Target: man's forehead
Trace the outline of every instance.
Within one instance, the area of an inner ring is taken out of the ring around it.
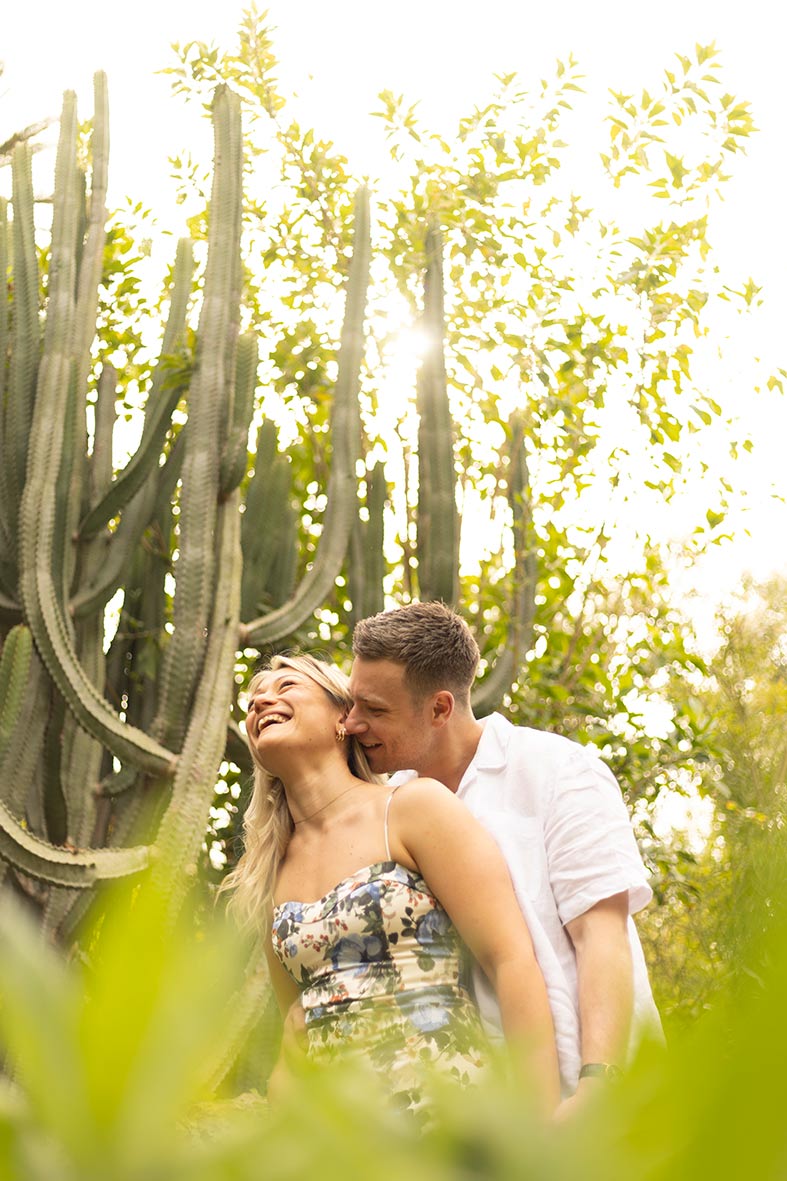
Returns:
[[[388,660],[370,661],[356,656],[351,669],[350,678],[350,689],[353,696],[365,700],[379,699],[393,692],[406,690],[404,666]]]

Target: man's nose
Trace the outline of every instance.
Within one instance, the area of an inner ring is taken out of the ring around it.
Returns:
[[[358,708],[354,705],[350,710],[345,719],[344,724],[348,734],[356,735],[361,733],[367,729],[367,724],[360,718]]]

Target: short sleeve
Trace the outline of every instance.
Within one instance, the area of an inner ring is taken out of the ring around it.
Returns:
[[[544,837],[550,882],[561,922],[565,925],[604,899],[628,890],[630,915],[636,913],[650,901],[652,894],[620,789],[609,769],[600,758],[585,748],[577,747],[557,767],[549,805],[544,816]]]

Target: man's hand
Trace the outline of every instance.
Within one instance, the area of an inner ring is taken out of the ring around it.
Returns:
[[[553,1116],[554,1122],[559,1124],[568,1122],[583,1112],[588,1105],[594,1101],[593,1097],[602,1093],[610,1085],[603,1079],[587,1078],[580,1081],[574,1094],[561,1101]]]

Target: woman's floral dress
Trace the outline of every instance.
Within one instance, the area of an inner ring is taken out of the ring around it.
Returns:
[[[313,902],[285,902],[273,908],[272,941],[277,956],[301,989],[311,1058],[322,1060],[357,1052],[390,1082],[397,1103],[411,1108],[419,1107],[424,1066],[449,1073],[463,1084],[477,1078],[485,1062],[484,1037],[476,1010],[463,983],[463,946],[449,917],[419,874],[392,860],[364,867],[340,882],[326,896]]]

